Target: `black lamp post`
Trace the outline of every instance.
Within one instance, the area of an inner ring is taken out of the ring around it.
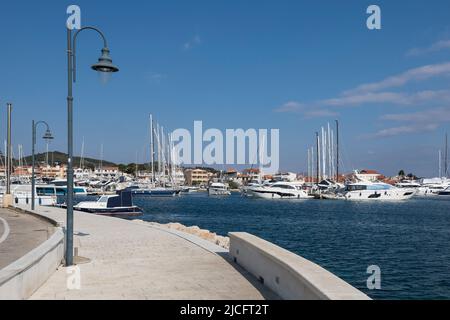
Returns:
[[[36,129],[39,124],[43,124],[45,125],[47,129],[43,137],[43,139],[48,141],[54,139],[54,138],[51,133],[49,126],[45,121],[39,121],[35,123],[34,119],[32,122],[32,176],[31,197],[31,209],[34,210],[35,208],[35,156],[36,134]]]
[[[92,69],[96,71],[110,73],[119,71],[118,67],[112,64],[112,60],[109,55],[109,51],[106,39],[103,33],[98,29],[94,27],[83,27],[75,32],[72,39],[72,30],[66,27],[67,29],[67,43],[68,73],[68,94],[67,98],[68,116],[68,155],[67,178],[67,210],[66,233],[66,266],[70,266],[73,265],[73,181],[73,165],[72,161],[73,155],[73,106],[72,85],[76,80],[76,40],[79,33],[85,30],[92,30],[97,32],[101,37],[104,43],[101,56],[96,64],[92,65]]]

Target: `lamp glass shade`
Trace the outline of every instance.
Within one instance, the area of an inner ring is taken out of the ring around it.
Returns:
[[[112,63],[112,60],[109,54],[110,52],[108,48],[103,48],[101,57],[99,58],[97,63],[93,65],[92,64],[92,69],[99,72],[104,72],[108,73],[117,72],[119,71],[119,68]]]
[[[50,131],[51,130],[47,130],[44,135],[43,138],[43,139],[48,140],[53,140],[54,138]]]

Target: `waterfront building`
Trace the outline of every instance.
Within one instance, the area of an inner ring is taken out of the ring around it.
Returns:
[[[174,176],[173,177],[174,183],[177,185],[184,185],[186,182],[185,174],[181,168],[176,168],[173,173]]]
[[[114,179],[119,177],[119,175],[120,175],[118,166],[103,166],[105,167],[95,169],[94,174],[95,175],[99,178],[103,178]]]
[[[32,167],[30,166],[17,166],[13,168],[13,171],[12,176],[31,176],[32,171]],[[4,171],[3,172],[4,174]]]
[[[356,179],[360,181],[374,182],[378,181],[383,178],[384,178],[382,175],[375,170],[355,170],[354,174],[353,174]]]
[[[45,166],[36,167],[35,169],[36,175],[48,178],[52,178],[53,179],[57,178],[61,179],[66,178],[67,172],[67,166],[65,165],[57,165],[53,166],[47,165],[43,165]]]
[[[185,169],[184,173],[186,184],[192,186],[192,185],[196,185],[207,184],[212,177],[213,177],[213,173],[202,169]]]
[[[259,181],[261,177],[260,176],[260,170],[257,168],[252,168],[248,169],[244,169],[241,177],[242,179],[243,184],[246,184],[252,181]]]
[[[273,176],[273,180],[280,181],[285,181],[292,182],[297,180],[297,174],[295,173],[290,172],[282,173],[281,172],[274,175]]]

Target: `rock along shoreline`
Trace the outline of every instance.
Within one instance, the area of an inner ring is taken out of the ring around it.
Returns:
[[[174,222],[164,224],[136,219],[132,221],[143,222],[165,228],[175,230],[197,236],[203,239],[213,243],[225,249],[229,250],[230,241],[229,237],[218,235],[215,233],[205,229],[201,229],[200,227],[196,226],[186,226],[180,223]]]

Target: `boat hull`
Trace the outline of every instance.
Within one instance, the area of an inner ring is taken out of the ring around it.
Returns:
[[[208,194],[211,196],[226,196],[231,195],[231,192],[229,190],[215,189],[210,188],[209,190],[208,188]]]
[[[354,191],[348,192],[344,194],[344,199],[352,201],[399,201],[411,199],[415,195],[415,191],[405,190],[392,190],[382,191],[362,190],[360,191]]]
[[[267,190],[263,188],[248,188],[245,193],[247,196],[256,198],[269,199],[311,199],[314,197],[309,196],[305,193],[301,192],[291,192],[279,190]]]
[[[128,207],[106,208],[90,208],[74,207],[75,210],[94,214],[98,215],[113,216],[138,216],[143,214],[143,210],[136,206],[132,206],[134,207]]]
[[[160,197],[170,197],[175,196],[180,194],[181,190],[157,190],[145,189],[141,190],[137,189],[132,191],[133,196],[141,196]]]

